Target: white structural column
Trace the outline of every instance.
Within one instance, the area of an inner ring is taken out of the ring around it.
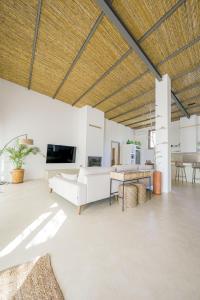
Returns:
[[[171,153],[170,144],[169,133],[171,122],[171,81],[168,75],[164,75],[161,81],[156,80],[155,89],[156,87],[156,94],[155,92],[156,98],[156,122],[155,126],[156,132],[156,144],[155,151],[156,165],[156,169],[162,173],[162,192],[167,193],[171,191]]]

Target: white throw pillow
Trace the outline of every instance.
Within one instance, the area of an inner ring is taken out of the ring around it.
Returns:
[[[63,178],[69,180],[77,181],[78,175],[79,174],[72,174],[64,173],[60,173]]]
[[[113,172],[113,168],[111,167],[81,167],[79,173],[78,178],[78,182],[85,183],[85,176],[95,174],[95,175],[98,174],[109,174],[112,170]]]

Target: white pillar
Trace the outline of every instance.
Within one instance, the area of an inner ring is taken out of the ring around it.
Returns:
[[[171,147],[169,139],[169,133],[171,122],[171,81],[168,75],[164,75],[161,81],[156,80],[155,88],[156,88],[155,94],[156,98],[156,122],[155,126],[156,132],[156,146],[155,150],[156,164],[156,170],[162,172],[162,192],[167,193],[171,191]]]

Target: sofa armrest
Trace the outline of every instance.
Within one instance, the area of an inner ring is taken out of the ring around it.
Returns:
[[[80,183],[79,184],[76,180],[74,181],[65,179],[60,176],[56,176],[54,177],[49,179],[49,187],[53,189],[54,193],[55,192],[64,198],[76,205],[81,205],[86,203],[87,199],[87,188],[86,184]]]

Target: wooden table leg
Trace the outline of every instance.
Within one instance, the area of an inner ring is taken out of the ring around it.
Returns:
[[[78,215],[82,214],[81,213],[81,206],[78,206],[77,209]]]

